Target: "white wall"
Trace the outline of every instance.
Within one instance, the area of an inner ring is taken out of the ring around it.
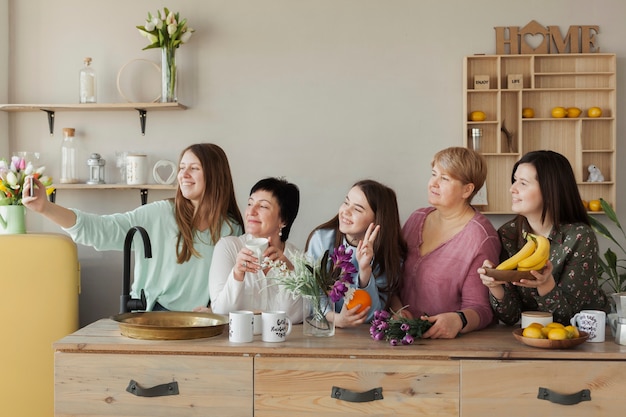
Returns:
[[[0,56],[10,53],[8,82],[0,65],[0,96],[12,103],[76,103],[78,74],[84,56],[91,56],[99,77],[99,102],[122,102],[115,85],[118,70],[132,59],[143,58],[158,62],[158,50],[142,51],[147,42],[136,30],[148,13],[164,6],[181,13],[198,32],[178,52],[180,75],[179,100],[190,108],[186,111],[148,113],[146,136],[141,136],[136,112],[57,112],[54,137],[50,137],[44,112],[0,114],[0,151],[41,150],[50,174],[58,176],[62,127],[75,127],[83,148],[82,162],[93,152],[100,152],[107,161],[107,177],[116,181],[114,158],[115,150],[145,150],[153,162],[164,158],[176,160],[181,149],[192,142],[210,141],[221,145],[229,155],[241,208],[245,207],[248,191],[255,181],[266,176],[283,176],[301,186],[302,207],[291,238],[300,247],[311,229],[334,214],[351,183],[367,176],[383,182],[397,190],[403,220],[417,207],[426,205],[426,188],[432,154],[443,147],[462,144],[462,58],[466,55],[495,52],[495,26],[523,26],[533,19],[544,25],[558,25],[564,33],[570,25],[599,25],[598,44],[603,51],[618,54],[618,138],[623,137],[626,36],[626,3],[620,0],[565,0],[515,2],[498,0],[451,1],[384,0],[178,0],[162,1],[0,0],[0,11],[8,2],[10,23],[0,39]],[[122,272],[121,254],[97,252],[80,247],[82,269],[81,324],[117,312]],[[58,191],[57,203],[100,213],[128,210],[139,204],[138,192]],[[28,218],[28,230],[55,232],[60,229],[32,213]],[[618,160],[624,160],[626,150],[619,139]],[[626,207],[626,197],[618,192],[618,207]],[[150,200],[167,197],[169,193],[150,193]],[[625,172],[618,166],[618,180],[626,183]],[[495,225],[505,218],[493,217]]]

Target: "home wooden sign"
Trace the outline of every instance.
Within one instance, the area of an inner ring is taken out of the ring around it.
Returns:
[[[496,35],[496,55],[535,54],[593,53],[599,53],[600,49],[597,45],[597,36],[600,27],[596,25],[588,25],[570,26],[564,37],[558,26],[550,26],[544,27],[534,20],[523,27],[495,27]]]

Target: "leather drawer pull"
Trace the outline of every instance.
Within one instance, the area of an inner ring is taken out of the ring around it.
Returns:
[[[550,402],[565,405],[572,405],[577,404],[583,401],[591,401],[590,389],[583,389],[577,393],[571,394],[560,394],[553,391],[547,388],[540,387],[539,389],[537,398],[540,399],[550,401]]]
[[[126,391],[134,395],[141,397],[155,397],[173,395],[178,395],[179,391],[177,382],[173,382],[159,385],[149,388],[142,388],[135,380],[130,380],[128,387],[127,386]]]
[[[382,387],[375,388],[368,391],[362,392],[356,392],[341,388],[333,386],[332,388],[331,397],[333,398],[350,402],[368,402],[383,399],[382,391]]]

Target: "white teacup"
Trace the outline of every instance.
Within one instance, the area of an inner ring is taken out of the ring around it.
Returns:
[[[291,331],[292,327],[291,321],[287,316],[286,312],[281,311],[262,312],[262,340],[265,342],[284,342]]]
[[[229,313],[229,341],[236,343],[245,343],[253,341],[254,327],[254,314],[252,311],[243,310],[239,311],[234,311]]]
[[[269,243],[268,239],[264,238],[253,238],[245,242],[245,247],[254,252],[258,259],[258,263],[261,264],[263,259],[263,255],[265,251],[268,247]]]
[[[606,315],[604,311],[594,310],[583,310],[574,315],[571,320],[571,324],[575,326],[580,330],[589,334],[588,342],[605,342]]]
[[[532,311],[526,311],[521,313],[521,329],[528,327],[531,323],[535,322],[545,326],[553,321],[553,316],[550,312]]]

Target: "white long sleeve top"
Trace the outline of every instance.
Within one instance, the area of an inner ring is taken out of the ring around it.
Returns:
[[[245,246],[245,242],[253,236],[247,234],[239,237],[231,236],[222,238],[215,246],[209,277],[209,287],[212,311],[218,314],[227,314],[233,310],[274,311],[278,310],[286,312],[292,323],[301,323],[303,316],[302,298],[293,295],[282,286],[272,283],[271,278],[272,270],[268,273],[269,277],[261,270],[256,273],[249,272],[245,274],[243,281],[238,281],[234,278],[233,271],[238,253]],[[289,258],[290,254],[296,252],[297,248],[289,242],[285,242],[285,256]]]

